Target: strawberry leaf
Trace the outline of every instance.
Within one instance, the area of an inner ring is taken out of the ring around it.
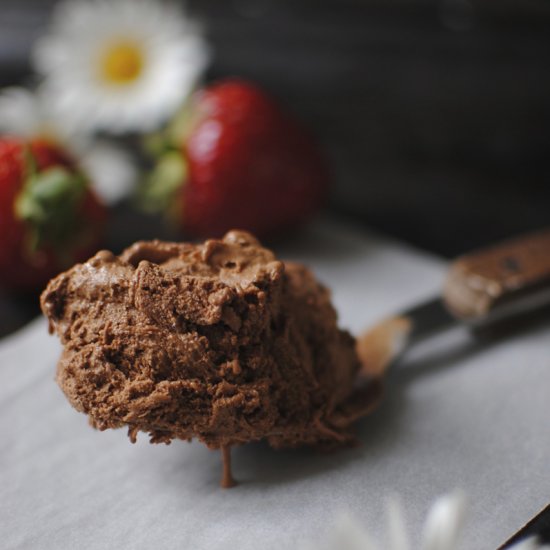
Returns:
[[[138,202],[143,210],[150,213],[177,213],[177,196],[178,192],[185,182],[187,174],[187,165],[183,156],[179,151],[168,151],[162,155],[140,189],[138,197]]]
[[[78,207],[82,200],[86,189],[86,180],[81,174],[72,172],[62,166],[55,166],[38,173],[33,169],[28,176],[23,189],[17,198],[14,206],[16,217],[26,223],[29,230],[28,242],[32,253],[47,244],[57,251],[63,250],[65,244],[74,238],[76,227],[80,224],[77,215]]]

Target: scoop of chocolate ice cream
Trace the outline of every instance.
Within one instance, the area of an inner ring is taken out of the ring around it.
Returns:
[[[88,414],[92,425],[100,429],[128,426],[132,441],[139,431],[149,432],[152,442],[169,442],[174,438],[187,439],[198,438],[213,449],[265,438],[275,448],[303,445],[331,445],[351,442],[350,424],[373,405],[374,396],[354,391],[360,367],[352,336],[337,328],[337,317],[328,292],[305,266],[278,261],[272,252],[264,248],[248,233],[232,230],[221,240],[210,240],[200,245],[159,242],[137,242],[118,257],[105,250],[52,280],[41,297],[42,310],[65,347],[57,369],[57,382],[75,409]]]

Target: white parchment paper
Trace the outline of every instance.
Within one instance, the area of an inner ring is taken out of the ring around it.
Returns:
[[[320,455],[307,450],[276,452],[259,443],[233,450],[234,475],[242,483],[232,490],[219,489],[220,457],[198,443],[175,442],[169,446],[150,446],[144,436],[132,446],[123,431],[96,432],[88,426],[86,417],[73,411],[52,379],[60,348],[55,337],[48,336],[45,321],[39,320],[0,344],[0,549],[262,549],[298,548],[304,541],[322,540],[340,513],[349,512],[381,539],[384,531],[384,500],[390,495],[400,493],[414,541],[418,537],[427,508],[434,498],[458,486],[469,494],[470,510],[463,541],[464,550],[492,550],[550,501],[550,319],[496,342],[475,342],[458,331],[416,349],[392,374],[388,396],[382,408],[358,425],[361,447],[329,455]],[[321,222],[280,253],[309,264],[333,291],[342,324],[356,332],[384,315],[432,295],[439,288],[445,268],[443,262],[382,238],[364,235],[331,222]]]

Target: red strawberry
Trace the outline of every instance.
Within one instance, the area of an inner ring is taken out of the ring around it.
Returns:
[[[87,186],[87,182],[77,169],[72,159],[59,147],[43,140],[24,141],[14,137],[4,137],[0,138],[0,286],[20,290],[31,290],[40,288],[49,278],[77,261],[85,259],[97,249],[107,212]]]
[[[152,174],[145,193],[149,206],[164,206],[176,211],[185,232],[194,236],[217,236],[236,226],[263,236],[297,225],[312,215],[320,206],[328,185],[328,171],[323,157],[313,141],[297,121],[281,109],[277,103],[256,86],[242,80],[226,80],[199,91],[191,100],[187,108],[169,127],[163,142],[162,154]]]

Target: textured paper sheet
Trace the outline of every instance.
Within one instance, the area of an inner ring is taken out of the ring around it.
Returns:
[[[47,336],[46,323],[40,320],[0,344],[0,547],[4,549],[254,549],[296,548],[305,540],[322,540],[339,514],[347,511],[379,537],[384,531],[384,502],[389,495],[400,493],[413,539],[417,540],[426,509],[434,498],[458,486],[469,494],[470,510],[463,545],[464,550],[492,550],[550,501],[550,321],[493,344],[476,344],[459,331],[419,348],[394,371],[387,400],[378,412],[358,425],[362,446],[336,454],[319,455],[309,451],[276,452],[259,443],[234,450],[234,474],[241,484],[233,490],[219,489],[220,457],[198,443],[150,446],[145,436],[132,446],[123,431],[96,432],[68,404],[52,379],[59,350],[57,339]],[[357,332],[379,317],[431,295],[440,285],[445,266],[441,261],[377,237],[363,235],[330,222],[322,222],[282,251],[289,258],[303,260],[332,288],[342,324]]]

